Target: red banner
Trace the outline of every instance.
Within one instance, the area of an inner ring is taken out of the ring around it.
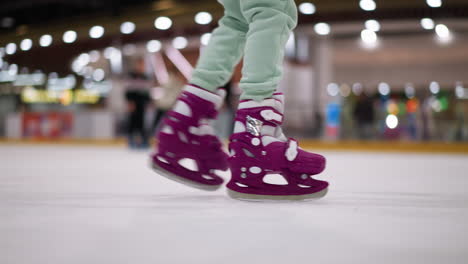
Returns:
[[[39,113],[31,112],[29,113],[24,113],[22,120],[22,134],[24,138],[46,139],[63,138],[71,137],[72,127],[73,121],[73,117],[72,113],[51,112],[45,113]]]

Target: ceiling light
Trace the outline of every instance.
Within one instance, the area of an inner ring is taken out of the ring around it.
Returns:
[[[366,29],[373,30],[371,31],[377,32],[379,31],[381,27],[379,22],[376,20],[367,20],[365,23],[365,24]]]
[[[376,3],[372,0],[361,0],[359,3],[360,7],[365,11],[374,11],[376,8]]]
[[[188,44],[188,40],[184,37],[180,36],[175,38],[174,39],[172,42],[173,47],[177,49],[184,49]]]
[[[430,30],[434,29],[435,25],[434,21],[430,18],[425,18],[421,19],[420,23],[422,27],[426,30]]]
[[[53,40],[52,36],[48,34],[41,36],[39,40],[39,42],[40,46],[45,47],[47,47],[51,45]]]
[[[92,27],[89,32],[90,37],[95,39],[100,38],[104,35],[104,31],[105,33],[104,27],[97,25]]]
[[[5,50],[6,54],[11,55],[12,55],[16,52],[17,48],[17,45],[14,43],[10,43],[6,45]]]
[[[161,30],[165,30],[169,29],[172,25],[172,20],[170,18],[163,16],[161,17],[159,17],[155,20],[154,25],[157,29]]]
[[[212,15],[210,13],[206,12],[200,12],[196,14],[195,18],[195,22],[198,24],[205,25],[211,23],[212,19]]]
[[[127,22],[122,23],[120,27],[120,30],[122,34],[130,34],[134,32],[136,27],[136,25],[132,22],[127,21]]]
[[[429,6],[433,8],[437,8],[442,6],[442,0],[426,0],[426,2]]]
[[[315,32],[319,35],[326,35],[330,34],[331,30],[330,25],[326,23],[319,23],[314,26],[314,28]]]
[[[160,41],[156,40],[151,40],[147,43],[146,47],[148,51],[152,53],[157,52],[161,49],[162,45]]]
[[[76,41],[77,37],[77,33],[75,31],[69,30],[71,31],[66,31],[63,35],[63,41],[66,43],[74,43],[72,42]]]
[[[21,41],[20,45],[20,49],[24,51],[27,51],[31,49],[32,48],[32,44],[33,44],[31,39],[25,39]]]
[[[315,13],[316,11],[316,7],[313,3],[307,2],[303,2],[305,3],[301,3],[298,8],[301,13],[307,15],[311,15]]]

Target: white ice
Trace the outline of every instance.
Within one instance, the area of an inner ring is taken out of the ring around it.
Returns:
[[[156,175],[148,167],[148,153],[130,151],[115,147],[17,146],[2,145],[0,149],[0,264],[142,264],[197,263],[204,264],[277,263],[312,264],[337,263],[425,263],[468,263],[468,156],[342,152],[326,152],[329,166],[321,178],[328,179],[331,184],[329,195],[320,201],[281,203],[248,203],[229,199],[225,194],[225,189],[212,193],[194,190]]]

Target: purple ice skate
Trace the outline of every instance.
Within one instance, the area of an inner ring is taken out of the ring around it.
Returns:
[[[218,90],[218,94],[212,93],[206,90],[187,84],[172,111],[168,112],[164,120],[162,128],[157,137],[158,141],[158,146],[157,151],[152,157],[151,165],[154,170],[163,176],[179,182],[199,189],[211,191],[218,189],[223,183],[223,179],[215,174],[215,170],[228,170],[228,165],[227,160],[228,156],[222,149],[222,144],[214,134],[210,121],[216,117],[218,112],[217,109],[222,105],[224,94],[224,90]],[[192,167],[185,165],[183,161],[192,161]]]
[[[327,182],[314,179],[310,176],[321,173],[324,169],[326,161],[323,156],[307,152],[298,147],[297,141],[293,139],[287,139],[282,132],[280,125],[282,124],[284,108],[283,104],[284,96],[277,92],[272,98],[259,102],[249,100],[241,102],[236,117],[235,131],[231,138],[229,147],[231,154],[229,160],[232,177],[227,185],[228,193],[232,198],[244,200],[300,200],[320,198],[326,195],[328,186]],[[280,174],[287,180],[287,185],[279,185],[265,182],[264,178],[269,174]]]

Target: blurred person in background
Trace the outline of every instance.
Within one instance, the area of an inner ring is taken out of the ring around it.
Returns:
[[[355,129],[354,120],[355,120],[354,115],[354,110],[356,106],[356,96],[352,95],[345,98],[344,99],[342,103],[341,120],[340,134],[340,138],[343,139],[348,140],[353,138]]]
[[[406,127],[405,125],[406,130],[407,138],[414,141],[420,140],[422,137],[422,115],[420,110],[419,101],[417,98],[412,98],[406,101]]]
[[[145,112],[150,100],[147,90],[141,85],[145,85],[147,77],[144,74],[136,72],[130,72],[130,79],[125,96],[127,107],[127,135],[129,147],[133,149],[145,149],[149,147],[148,136],[145,127]]]
[[[263,200],[300,200],[323,197],[327,193],[328,183],[311,177],[325,170],[325,158],[320,155],[308,152],[298,147],[297,141],[286,137],[281,130],[284,112],[284,95],[277,92],[278,84],[281,79],[285,45],[292,31],[297,25],[297,9],[294,0],[219,0],[225,11],[217,29],[213,31],[210,41],[201,55],[189,83],[184,89],[173,109],[167,113],[163,126],[158,136],[158,150],[152,157],[152,167],[158,174],[199,189],[213,191],[221,187],[223,180],[215,171],[231,169],[231,179],[227,185],[229,195],[236,199]],[[235,67],[241,59],[244,55],[242,75],[240,86],[242,90],[241,100],[236,114],[234,132],[230,139],[230,157],[223,151],[221,143],[214,133],[211,121],[216,118],[224,99],[226,91],[218,88],[223,86],[231,79]],[[288,181],[288,185],[267,184],[262,179],[270,172],[279,173]],[[185,166],[183,161],[191,161],[193,166]]]
[[[466,113],[468,113],[468,102],[467,102],[463,100],[456,100],[455,103],[455,113],[456,117],[454,137],[456,141],[464,141],[468,139],[468,129],[467,125],[468,125]]]
[[[353,113],[357,126],[356,125],[357,135],[358,139],[364,140],[369,139],[373,139],[375,135],[374,122],[375,118],[375,114],[374,105],[372,99],[368,97],[365,93],[361,93],[358,98],[355,104]]]

